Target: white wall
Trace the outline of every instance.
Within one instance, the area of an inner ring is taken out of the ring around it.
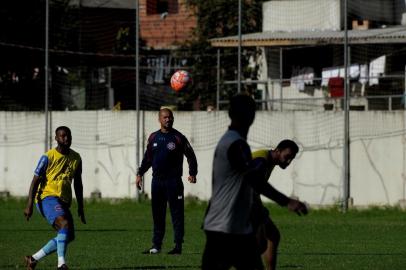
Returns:
[[[313,30],[340,30],[341,23],[340,18],[340,0],[284,0],[280,1],[269,1],[263,3],[263,31],[290,31]]]
[[[276,187],[288,195],[295,195],[312,204],[327,205],[338,203],[342,197],[343,145],[343,113],[331,111],[327,112],[268,112],[259,112],[249,134],[249,142],[253,150],[261,148],[275,147],[281,139],[290,138],[298,142],[301,150],[294,162],[284,171],[276,167],[270,182]],[[84,196],[89,197],[91,192],[99,189],[104,197],[120,198],[137,196],[134,181],[137,166],[135,155],[136,114],[132,111],[113,112],[107,111],[79,111],[75,112],[53,112],[52,117],[52,130],[61,125],[67,125],[72,129],[73,139],[72,147],[81,154],[83,161]],[[350,113],[351,153],[351,192],[355,205],[396,205],[401,199],[405,200],[406,184],[406,113],[402,111],[392,112],[367,111]],[[0,191],[8,190],[13,196],[26,196],[35,166],[44,149],[44,116],[40,113],[18,112],[0,112]],[[224,112],[175,112],[175,127],[187,136],[195,149],[199,165],[198,183],[194,185],[187,182],[187,165],[185,160],[184,172],[185,194],[195,196],[206,200],[210,197],[212,159],[215,145],[229,124],[228,115]],[[158,129],[157,112],[145,112],[144,142],[148,134]],[[150,191],[151,171],[146,174],[146,193]]]

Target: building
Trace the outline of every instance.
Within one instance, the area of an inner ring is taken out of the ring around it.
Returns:
[[[261,87],[263,99],[278,99],[278,102],[271,102],[270,107],[280,109],[281,103],[279,99],[299,99],[304,102],[301,106],[291,105],[292,109],[332,108],[324,105],[332,95],[328,82],[331,77],[344,77],[344,44],[345,40],[344,23],[344,0],[284,0],[263,2],[263,31],[258,33],[244,34],[242,38],[242,46],[252,46],[262,48],[263,52],[260,68],[259,80],[267,83]],[[354,109],[387,109],[404,108],[404,100],[401,96],[406,92],[404,82],[406,55],[404,48],[406,37],[405,2],[400,0],[386,1],[375,0],[371,1],[349,1],[347,18],[349,58],[349,70],[351,97],[365,97],[381,95],[399,95],[391,99],[359,98],[351,100]],[[211,39],[212,47],[238,47],[238,36]],[[333,93],[333,97],[341,98],[342,90],[341,94]],[[336,104],[335,108],[340,109],[340,104]],[[284,109],[290,108],[286,102]],[[295,105],[300,100],[295,100]]]
[[[140,37],[144,40],[146,49],[161,50],[175,49],[186,40],[190,40],[193,29],[196,25],[196,19],[193,14],[191,9],[187,5],[185,0],[140,0]]]

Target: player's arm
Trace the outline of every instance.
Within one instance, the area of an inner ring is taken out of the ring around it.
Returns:
[[[137,171],[136,178],[136,185],[139,190],[141,190],[142,186],[142,178],[143,176],[148,170],[152,165],[152,158],[153,154],[152,149],[152,144],[153,137],[156,135],[152,134],[151,134],[149,138],[148,138],[146,150],[143,157],[141,164]]]
[[[191,183],[196,183],[196,177],[198,170],[198,166],[196,156],[192,147],[189,142],[185,136],[183,136],[184,152],[185,156],[186,156],[189,167],[189,174],[188,181]]]
[[[305,203],[302,202],[298,200],[291,198],[290,198],[287,206],[289,210],[294,212],[298,214],[299,215],[305,215],[308,213],[308,209]]]
[[[282,206],[287,206],[290,200],[287,196],[280,192],[267,182],[268,179],[266,179],[267,164],[266,160],[262,158],[256,158],[251,161],[250,165],[253,169],[253,173],[250,176],[249,182],[255,191],[274,201],[278,204]]]
[[[250,149],[248,145],[245,141],[241,140],[236,140],[230,147],[228,151],[228,158],[230,162],[232,167],[238,170],[243,173],[245,179],[248,183],[257,193],[262,194],[267,197],[277,202],[278,204],[286,206],[288,204],[289,198],[279,192],[275,189],[266,181],[265,177],[266,163],[260,159],[252,160]]]
[[[48,157],[44,154],[40,159],[34,172],[34,175],[30,186],[27,203],[26,207],[24,211],[24,214],[27,220],[28,221],[32,215],[33,211],[33,204],[41,181],[41,177],[45,177],[46,170],[48,165]]]
[[[82,163],[81,161],[76,171],[74,178],[74,188],[77,202],[78,206],[78,215],[80,218],[82,223],[86,225],[86,221],[84,211],[83,189],[82,178]]]
[[[251,165],[254,169],[250,183],[255,191],[276,202],[281,206],[285,206],[291,211],[295,212],[299,215],[303,214],[307,214],[308,212],[306,205],[300,201],[292,198],[288,197],[276,189],[270,184],[267,181],[266,176],[266,161],[261,158],[257,158],[252,161]]]
[[[35,198],[40,182],[40,177],[35,175],[34,175],[33,179],[32,179],[29,191],[27,203],[26,207],[24,211],[24,215],[25,215],[27,221],[29,220],[32,215],[33,211],[33,205]]]
[[[281,206],[288,206],[289,202],[290,202],[290,198],[280,192],[267,182],[259,181],[255,179],[254,178],[251,182],[251,183],[253,187],[257,192],[274,201]]]
[[[230,163],[231,167],[241,172],[241,173],[245,173],[249,171],[250,170],[249,165],[250,159],[251,159],[249,147],[245,141],[241,140],[237,140],[231,144],[228,150],[227,155],[228,159]]]
[[[302,214],[306,215],[308,212],[306,205],[302,202],[298,200],[291,198],[287,197],[287,196],[280,192],[267,182],[259,181],[254,179],[254,181],[251,181],[252,187],[253,185],[254,190],[277,203],[281,206],[287,207],[290,211],[296,212],[298,215],[302,215]]]

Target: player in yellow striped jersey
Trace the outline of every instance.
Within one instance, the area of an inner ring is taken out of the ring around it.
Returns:
[[[57,269],[62,270],[68,269],[65,261],[66,245],[74,239],[74,227],[72,215],[69,209],[72,201],[72,193],[71,186],[73,181],[78,207],[78,214],[82,223],[86,223],[83,206],[82,165],[81,158],[79,154],[70,148],[72,140],[71,132],[69,128],[65,126],[59,126],[55,132],[55,139],[57,143],[57,147],[48,151],[41,157],[35,170],[33,179],[30,186],[27,205],[24,211],[27,221],[29,220],[33,212],[33,205],[35,201],[38,210],[47,220],[50,225],[57,231],[57,236],[51,240],[36,253],[31,256],[25,256],[26,265],[28,270],[33,270],[39,260],[56,251],[58,258],[58,264]]]
[[[260,248],[263,253],[263,257],[266,264],[266,269],[276,269],[277,250],[280,239],[280,232],[269,216],[269,211],[263,206],[259,193],[254,193],[253,224],[257,231],[257,236]],[[291,140],[282,140],[274,150],[264,149],[266,150],[259,150],[252,153],[253,161],[253,165],[259,167],[263,167],[261,176],[266,181],[268,181],[275,166],[278,166],[283,169],[287,168],[295,157],[299,149],[296,143]],[[299,215],[303,214],[307,214],[308,210],[305,204],[298,200],[286,196],[272,187],[272,199],[280,205],[285,206],[290,210],[295,212]]]

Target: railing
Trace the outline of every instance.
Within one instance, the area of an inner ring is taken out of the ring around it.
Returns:
[[[313,80],[317,86],[313,86],[314,96],[310,95],[306,96],[306,91],[299,92],[292,84],[292,79],[283,79],[281,84],[279,79],[271,80],[247,80],[241,81],[241,84],[247,86],[254,85],[255,91],[262,91],[261,97],[256,96],[256,100],[262,110],[343,110],[343,101],[344,97],[330,97],[329,92],[327,87],[322,85],[323,78],[314,78]],[[362,89],[352,90],[356,83],[350,82],[349,110],[406,110],[406,99],[405,76],[401,75],[386,75],[378,77],[381,81],[388,80],[392,82],[399,80],[395,90],[390,87],[385,88],[384,84],[379,85],[380,91],[373,95],[368,95],[371,91],[371,87],[366,84],[362,85]],[[221,83],[225,86],[235,85],[238,81],[225,81]],[[218,99],[217,101],[220,106],[229,103],[226,99],[222,100]],[[296,97],[301,95],[307,97]]]
[[[256,103],[259,104],[262,110],[270,110],[274,111],[287,110],[300,110],[304,111],[317,110],[322,111],[320,110],[331,111],[329,110],[339,111],[343,110],[343,98],[336,98],[326,97],[324,98],[294,98],[278,99],[280,98],[272,99],[255,99]],[[380,96],[351,97],[350,100],[349,110],[365,111],[372,110],[386,110],[390,111],[395,110],[405,110],[405,95],[384,95]],[[219,104],[228,104],[227,100],[221,100]]]

